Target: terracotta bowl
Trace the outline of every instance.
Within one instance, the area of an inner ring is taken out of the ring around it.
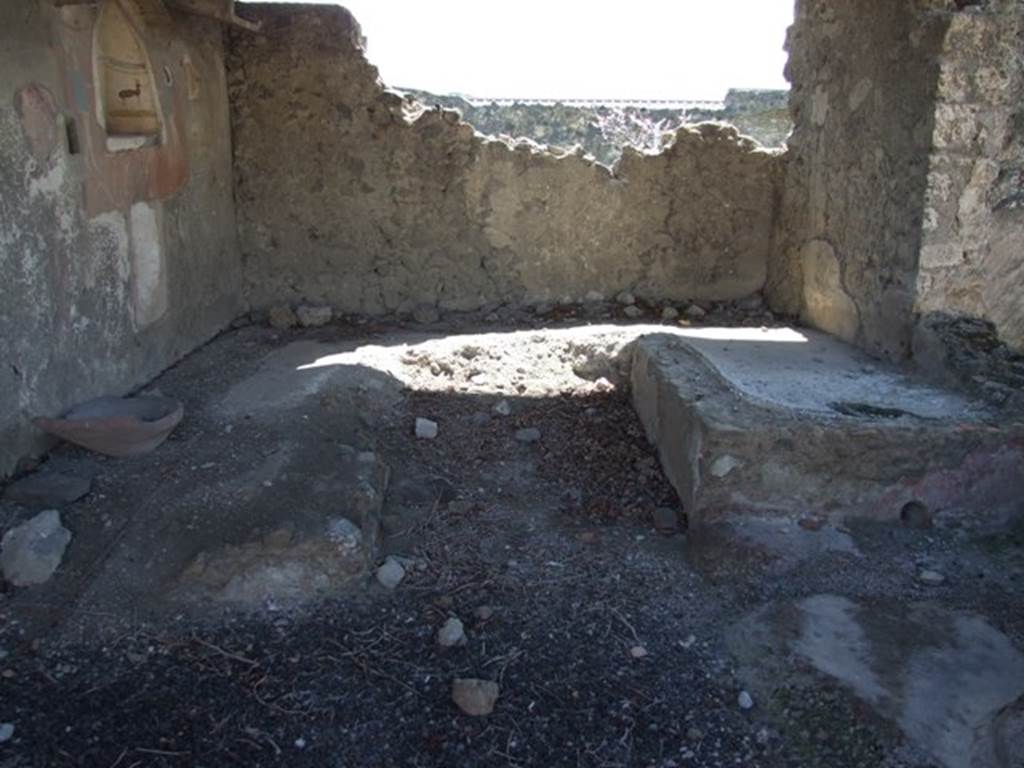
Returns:
[[[184,411],[181,403],[171,398],[146,396],[129,398],[103,397],[76,406],[59,418],[53,419],[40,417],[33,419],[33,424],[42,430],[75,444],[106,455],[118,457],[134,456],[152,451],[163,442],[182,419]]]

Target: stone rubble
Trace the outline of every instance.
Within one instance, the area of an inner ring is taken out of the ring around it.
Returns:
[[[0,542],[0,567],[6,580],[16,586],[27,586],[41,584],[49,580],[60,565],[66,548],[72,537],[72,533],[62,526],[59,511],[48,510],[40,513],[28,521],[8,531]]]
[[[385,559],[384,563],[379,566],[376,572],[376,578],[379,584],[387,589],[392,590],[396,588],[405,577],[406,573],[405,569],[395,557],[390,556]]]
[[[437,632],[437,644],[443,648],[450,648],[466,644],[467,640],[462,621],[455,617],[450,617]]]
[[[462,712],[468,715],[477,717],[490,715],[493,711],[500,695],[500,689],[498,684],[492,681],[472,678],[457,678],[453,681],[452,690],[452,699]]]
[[[422,418],[417,418],[415,424],[415,436],[420,439],[431,440],[435,439],[439,433],[439,428],[437,423],[428,419]]]

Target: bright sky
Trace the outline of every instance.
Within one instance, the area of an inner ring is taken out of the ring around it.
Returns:
[[[342,3],[354,13],[368,40],[368,53],[387,85],[492,97],[721,99],[728,88],[787,88],[783,73],[785,32],[793,17],[794,0],[633,0],[620,4],[590,0],[405,0],[348,0]],[[326,3],[336,0],[305,0]]]

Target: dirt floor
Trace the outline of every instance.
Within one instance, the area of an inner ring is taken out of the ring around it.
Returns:
[[[816,531],[759,520],[692,533],[623,390],[630,331],[589,331],[569,317],[563,330],[335,325],[315,330],[280,332],[253,325],[225,334],[160,377],[152,386],[185,402],[186,419],[157,452],[134,460],[109,459],[63,445],[46,464],[94,474],[92,493],[61,511],[75,538],[51,584],[0,593],[0,721],[15,728],[0,746],[0,766],[548,766],[888,766],[979,765],[976,752],[936,751],[913,736],[921,730],[842,681],[842,670],[824,675],[748,627],[782,626],[758,613],[825,594],[883,613],[926,605],[945,611],[921,632],[942,635],[942,616],[972,616],[1009,646],[993,663],[1013,678],[1024,639],[1024,527],[989,532],[850,522],[835,530]],[[348,455],[370,456],[390,473],[370,514],[379,517],[379,538],[364,526],[373,561],[365,574],[312,600],[272,600],[241,607],[183,589],[184,571],[197,552],[257,539],[288,519],[313,520],[349,503],[348,488],[330,484]],[[469,718],[451,702],[452,681],[467,677],[497,681],[501,692],[493,715]],[[400,557],[407,575],[393,591],[376,583],[372,569],[388,554]],[[453,615],[465,623],[466,644],[442,649],[435,633]],[[0,504],[0,531],[31,515],[28,509]],[[417,416],[439,424],[436,440],[413,436]],[[992,765],[1020,767],[1023,752],[992,756]],[[673,531],[658,509],[676,511],[681,527]],[[940,584],[921,580],[923,568],[943,575]],[[1019,745],[1013,719],[1004,745]],[[959,696],[938,685],[934,696]]]

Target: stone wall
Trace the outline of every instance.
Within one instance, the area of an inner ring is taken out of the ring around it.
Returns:
[[[927,183],[923,241],[917,280],[917,311],[925,315],[936,312],[980,318],[992,322],[1006,344],[1024,351],[1024,5],[1014,0],[995,0],[950,15],[950,24],[942,46],[937,105]]]
[[[886,357],[901,358],[910,353],[919,255],[939,62],[948,16],[910,2],[799,0],[787,45],[791,57],[786,72],[792,84],[791,103],[795,126],[790,138],[782,221],[776,236],[778,259],[774,261],[767,292],[775,309],[800,310],[807,322]]]
[[[992,321],[1003,340],[1018,348],[1024,345],[1024,302],[1019,287],[1024,279],[1024,148],[1020,107],[1024,95],[1022,19],[1024,9],[1017,0],[984,0],[975,3],[935,0],[880,4],[867,0],[837,4],[819,0],[800,0],[788,43],[790,54],[791,108],[796,126],[790,139],[785,191],[766,293],[775,309],[800,312],[806,321],[883,356],[899,359],[909,356],[919,316],[939,312]]]
[[[93,32],[102,4],[55,7],[52,2],[0,3],[0,262],[0,478],[12,472],[20,457],[42,450],[47,441],[29,422],[36,415],[55,415],[75,403],[100,395],[125,393],[148,380],[225,326],[240,310],[240,272],[234,214],[221,28],[215,22],[168,14],[161,5],[137,0],[124,5],[149,54],[164,125],[161,138],[142,147],[112,151],[100,122],[94,75]]]
[[[328,303],[341,311],[377,314],[428,304],[465,310],[493,302],[536,302],[583,298],[592,291],[608,296],[629,288],[642,298],[731,299],[758,291],[764,283],[775,215],[780,156],[739,137],[732,129],[709,125],[680,132],[672,145],[657,156],[627,151],[614,173],[579,156],[544,152],[528,141],[514,146],[480,137],[453,112],[419,108],[382,87],[363,53],[359,29],[349,14],[341,8],[247,4],[246,17],[263,22],[261,33],[233,32],[228,62],[235,159],[236,196],[247,294],[256,309],[280,302],[309,301]]]

